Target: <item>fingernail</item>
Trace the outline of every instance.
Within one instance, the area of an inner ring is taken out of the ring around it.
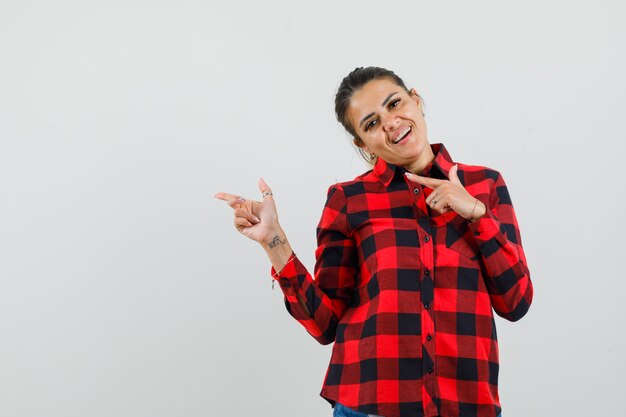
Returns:
[[[404,175],[408,177],[412,175],[410,172],[405,172],[405,174]]]
[[[253,219],[258,223],[262,221],[258,218],[259,217],[254,216]]]

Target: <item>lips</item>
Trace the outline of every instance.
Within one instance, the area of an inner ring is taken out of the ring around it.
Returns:
[[[408,137],[412,130],[412,128],[410,127],[405,127],[404,129],[400,130],[397,136],[393,139],[392,144],[398,144],[404,141],[404,139]]]

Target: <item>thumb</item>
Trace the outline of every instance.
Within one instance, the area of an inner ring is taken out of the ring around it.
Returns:
[[[271,189],[264,180],[263,178],[260,178],[258,184],[260,190],[262,194],[262,198],[264,199],[268,197],[272,198]]]
[[[449,171],[449,175],[448,175],[450,182],[454,184],[463,186],[457,174],[458,169],[458,165],[456,163]]]

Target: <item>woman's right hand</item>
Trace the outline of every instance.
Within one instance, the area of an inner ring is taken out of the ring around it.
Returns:
[[[276,231],[280,229],[276,207],[270,188],[261,177],[258,184],[263,197],[261,202],[243,198],[239,196],[222,192],[215,194],[215,198],[226,201],[230,207],[234,209],[234,224],[237,230],[249,238],[262,244],[266,243],[276,235]]]

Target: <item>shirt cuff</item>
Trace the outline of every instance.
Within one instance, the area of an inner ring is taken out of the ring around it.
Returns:
[[[489,241],[495,237],[501,243],[507,243],[502,241],[503,237],[500,228],[500,223],[491,210],[487,207],[486,214],[474,222],[468,222],[469,228],[472,233],[479,244]]]
[[[293,251],[287,263],[278,274],[273,266],[271,268],[270,273],[273,279],[279,282],[280,287],[284,292],[289,291],[289,292],[293,291],[298,284],[297,278],[298,276],[298,269],[301,263]]]

